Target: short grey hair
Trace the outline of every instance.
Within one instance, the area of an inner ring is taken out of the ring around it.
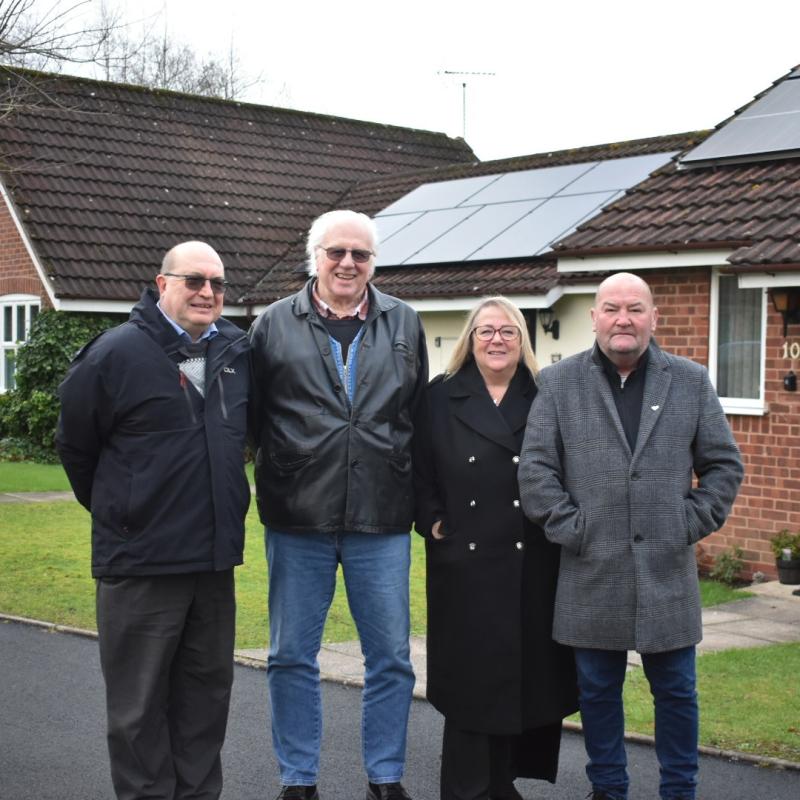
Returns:
[[[309,230],[306,246],[307,260],[307,271],[310,276],[317,275],[316,251],[332,228],[343,223],[355,223],[362,227],[370,243],[370,249],[377,254],[379,241],[379,237],[376,224],[368,215],[350,210],[340,209],[324,213],[314,220]],[[375,264],[374,258],[371,266],[370,279],[374,273]]]

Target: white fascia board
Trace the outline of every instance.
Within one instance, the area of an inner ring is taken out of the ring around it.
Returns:
[[[672,269],[686,267],[730,266],[728,260],[734,249],[720,249],[689,250],[677,252],[627,253],[597,255],[584,257],[558,257],[557,268],[559,273],[582,272],[613,272],[637,270]]]
[[[767,289],[777,287],[800,286],[800,271],[788,271],[784,272],[770,272],[738,274],[738,284],[741,289],[763,288]]]
[[[27,234],[16,212],[15,207],[8,194],[3,181],[0,179],[0,193],[8,210],[10,216],[14,223],[48,297],[54,308],[58,308],[58,301],[54,294],[52,286],[34,250]]]
[[[408,299],[404,301],[418,312],[427,312],[468,311],[472,309],[483,299],[491,296],[491,293],[483,293],[478,296],[461,296],[449,298],[424,298]],[[506,294],[505,296],[521,309],[545,309],[551,307],[564,293],[564,289],[560,287],[554,287],[545,294],[533,295],[528,294],[524,295]]]
[[[122,313],[129,314],[136,301],[121,301],[78,299],[60,299],[58,303],[57,309],[62,311],[71,312],[104,313]],[[246,309],[241,306],[224,306],[222,316],[246,316]]]

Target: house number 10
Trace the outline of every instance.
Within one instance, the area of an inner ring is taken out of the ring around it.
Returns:
[[[782,350],[782,358],[787,359],[787,358],[796,359],[800,358],[800,342],[795,341],[790,344],[788,342],[784,342]]]

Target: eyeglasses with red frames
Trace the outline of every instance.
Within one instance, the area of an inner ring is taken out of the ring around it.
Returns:
[[[317,246],[322,250],[331,261],[338,262],[344,259],[348,251],[351,255],[352,259],[355,263],[366,263],[376,254],[370,250],[335,247],[326,248],[322,246]]]
[[[184,281],[186,286],[189,291],[198,291],[202,290],[207,280],[210,285],[211,289],[214,294],[224,294],[227,287],[229,285],[227,281],[221,278],[207,278],[204,276],[196,274],[188,274],[188,275],[165,272],[163,275],[180,279]]]
[[[481,325],[472,329],[472,333],[479,341],[491,341],[494,337],[496,333],[499,333],[501,338],[505,341],[514,341],[520,337],[520,329],[516,326],[509,325],[496,328],[490,325]]]

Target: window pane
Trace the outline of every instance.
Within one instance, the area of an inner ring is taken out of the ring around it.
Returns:
[[[16,354],[14,350],[8,350],[4,351],[5,383],[5,390],[11,390],[15,388],[15,378],[14,374],[15,370],[15,358]]]
[[[32,325],[34,321],[37,317],[39,312],[39,305],[31,305],[30,310],[30,324]]]
[[[13,306],[5,306],[3,309],[3,315],[4,319],[3,326],[3,342],[12,342],[13,327],[12,320]]]
[[[25,332],[25,313],[26,307],[23,305],[19,305],[15,308],[17,309],[16,320],[16,341],[21,342],[25,341],[26,337]]]
[[[761,318],[763,303],[763,291],[759,289],[739,289],[736,276],[719,275],[719,308],[717,390],[719,395],[723,397],[749,399],[758,399],[760,395],[761,370]]]

